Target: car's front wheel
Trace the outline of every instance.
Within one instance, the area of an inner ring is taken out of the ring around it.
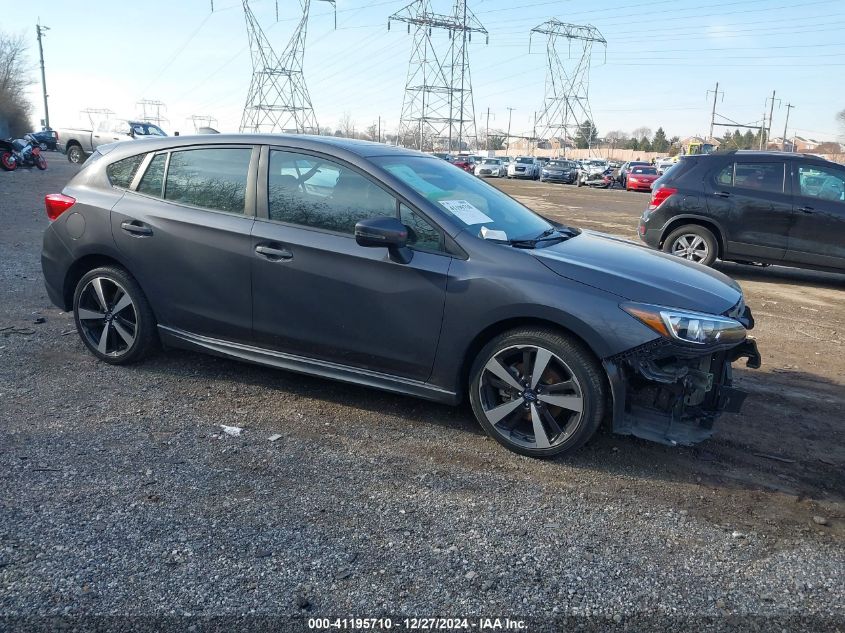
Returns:
[[[150,305],[137,282],[125,269],[115,266],[107,266],[91,270],[78,281],[74,295],[73,310],[77,330],[86,347],[99,359],[111,364],[127,364],[142,359],[156,343],[155,320]]]
[[[69,162],[76,164],[84,163],[84,153],[79,145],[74,145],[67,149],[67,155]]]
[[[550,329],[516,329],[502,334],[489,342],[479,353],[470,372],[469,391],[474,413],[487,433],[506,448],[521,454],[534,457],[549,457],[573,451],[585,443],[597,430],[605,413],[606,392],[600,366],[593,356],[579,342],[564,334]]]
[[[714,234],[708,229],[699,225],[687,225],[678,228],[668,235],[663,244],[663,251],[707,266],[713,265],[718,253],[718,246]]]

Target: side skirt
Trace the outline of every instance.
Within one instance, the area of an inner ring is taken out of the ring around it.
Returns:
[[[219,356],[236,359],[295,372],[422,398],[447,404],[456,404],[461,400],[457,394],[430,384],[363,369],[222,340],[195,334],[174,328],[159,325],[158,329],[163,343],[168,346],[204,352]]]

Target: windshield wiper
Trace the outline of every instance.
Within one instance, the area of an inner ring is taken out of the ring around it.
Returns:
[[[577,234],[569,230],[552,227],[543,232],[535,238],[529,239],[509,240],[509,245],[519,248],[535,248],[538,243],[550,241],[563,241]]]

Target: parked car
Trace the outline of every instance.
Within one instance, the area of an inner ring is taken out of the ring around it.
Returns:
[[[167,135],[160,127],[145,121],[137,121],[122,119],[108,119],[100,122],[94,130],[67,128],[57,130],[57,147],[61,152],[66,153],[69,161],[73,163],[81,163],[99,146],[125,140],[152,137],[162,137]]]
[[[625,163],[624,163],[620,169],[619,176],[619,181],[622,186],[626,188],[627,182],[627,175],[630,170],[634,167],[639,166],[650,166],[650,163],[643,161],[630,161]]]
[[[539,166],[534,157],[528,156],[518,156],[512,161],[508,167],[507,178],[524,178],[537,179],[539,176]]]
[[[628,172],[625,187],[627,191],[643,191],[650,192],[652,189],[652,184],[658,179],[657,168],[649,166],[635,166]]]
[[[552,160],[541,169],[540,182],[560,182],[569,184],[573,184],[577,181],[578,175],[578,167],[574,162],[566,160]]]
[[[677,157],[668,157],[655,161],[655,166],[657,170],[658,175],[662,175],[677,162]]]
[[[582,161],[581,162],[581,167],[579,171],[579,180],[591,180],[604,174],[605,171],[609,169],[607,161],[600,159],[587,159]]]
[[[484,176],[504,178],[507,174],[507,168],[503,165],[501,160],[497,158],[482,158],[480,162],[476,164],[474,172],[476,176],[482,177]]]
[[[639,221],[639,235],[648,245],[689,260],[708,265],[719,259],[744,263],[775,264],[841,272],[845,271],[845,166],[810,155],[736,151],[732,152],[686,156],[654,184],[651,202]]]
[[[43,152],[50,150],[55,151],[57,148],[57,133],[51,129],[46,129],[38,132],[31,132],[24,136],[31,137],[36,146]]]
[[[465,156],[458,156],[460,157],[455,157],[451,160],[451,164],[469,173],[474,173],[475,167],[475,163]]]
[[[606,418],[615,431],[671,444],[696,442],[709,436],[718,414],[739,409],[744,394],[731,386],[731,363],[743,357],[756,367],[760,356],[746,331],[754,325],[739,286],[723,274],[619,239],[550,222],[490,185],[431,156],[382,144],[318,136],[254,134],[164,138],[102,146],[62,191],[45,197],[49,224],[43,239],[42,264],[49,299],[72,314],[82,342],[95,357],[114,366],[135,362],[151,352],[156,342],[453,404],[468,398],[483,429],[505,447],[528,456],[545,457],[571,451],[587,441]]]

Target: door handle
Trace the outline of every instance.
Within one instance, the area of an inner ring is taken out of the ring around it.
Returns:
[[[255,247],[256,254],[272,261],[285,261],[293,259],[293,253],[288,249],[281,247],[277,247],[265,244],[260,244]]]
[[[731,193],[724,191],[718,191],[714,192],[714,195],[719,197],[726,198],[730,197]]]
[[[136,236],[151,236],[153,233],[152,228],[135,220],[132,221],[125,221],[121,223],[121,228],[126,232]]]
[[[798,210],[805,213],[810,214],[814,213],[814,208],[812,207],[807,206],[803,206],[798,208]]]

